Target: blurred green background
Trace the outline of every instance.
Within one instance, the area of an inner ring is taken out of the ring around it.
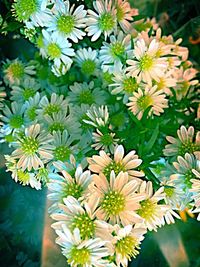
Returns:
[[[28,187],[23,187],[15,183],[11,178],[9,174],[5,172],[3,154],[8,153],[8,148],[4,145],[0,145],[0,267],[36,267],[41,266],[41,255],[45,208],[46,194],[46,188],[39,192]],[[174,225],[167,226],[161,229],[156,233],[149,233],[143,242],[141,248],[141,252],[137,259],[133,260],[130,266],[141,267],[184,267],[189,266],[196,267],[200,267],[200,223],[189,217],[186,222],[179,221]],[[183,38],[183,45],[190,49],[190,58],[198,68],[200,63],[200,0],[186,0],[182,1],[172,0],[146,0],[134,1],[130,0],[131,4],[135,7],[139,9],[140,14],[139,18],[155,16],[162,26],[164,34],[173,34],[175,38]],[[17,57],[31,59],[35,49],[28,41],[24,40],[20,33],[20,24],[14,21],[11,15],[10,8],[12,1],[6,0],[0,0],[0,11],[1,15],[0,24],[0,56],[2,61],[7,58],[12,59]],[[9,22],[6,27],[1,27],[6,19]],[[8,32],[5,36],[5,31]]]

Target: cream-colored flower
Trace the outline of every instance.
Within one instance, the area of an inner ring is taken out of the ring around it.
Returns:
[[[144,90],[143,90],[139,88],[137,92],[133,92],[133,96],[129,97],[129,101],[127,105],[134,115],[136,115],[139,120],[141,119],[145,110],[149,107],[151,107],[148,114],[149,115],[153,114],[159,116],[161,112],[162,113],[163,113],[165,108],[168,108],[168,100],[164,97],[166,97],[162,90],[157,90],[157,86],[152,87],[146,86]]]
[[[88,158],[89,168],[92,171],[96,173],[100,173],[102,172],[105,176],[109,178],[112,170],[114,171],[117,176],[120,172],[127,172],[130,177],[130,178],[139,177],[143,177],[144,173],[141,171],[133,170],[136,168],[142,163],[142,160],[137,157],[139,156],[136,155],[134,150],[130,151],[124,158],[124,152],[125,154],[124,148],[122,145],[118,145],[115,149],[114,153],[114,157],[112,158],[106,154],[103,150],[99,152],[99,155],[92,156],[92,158]]]
[[[108,221],[112,224],[116,224],[115,223],[124,225],[132,224],[143,220],[136,214],[136,210],[140,209],[140,202],[145,199],[145,195],[136,193],[139,183],[135,180],[129,181],[128,173],[121,172],[117,175],[115,175],[114,171],[111,171],[109,182],[103,172],[98,175],[93,175],[93,179],[94,185],[90,187],[91,194],[95,194],[99,199],[99,206],[96,212],[97,219]]]

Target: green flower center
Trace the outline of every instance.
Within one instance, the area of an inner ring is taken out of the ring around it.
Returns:
[[[151,200],[149,199],[145,200],[144,200],[140,202],[141,207],[138,211],[137,209],[137,214],[143,218],[148,221],[149,220],[154,216],[156,210],[157,204]]]
[[[71,255],[67,255],[68,259],[67,261],[69,265],[70,264],[73,263],[73,266],[81,267],[82,266],[90,266],[90,252],[87,248],[83,248],[79,249],[75,246],[71,249],[70,254]]]
[[[114,81],[112,79],[113,75],[112,74],[108,72],[104,72],[103,75],[103,79],[109,84],[110,84]]]
[[[130,78],[125,78],[123,81],[123,87],[124,91],[130,94],[137,90],[138,89],[138,85],[135,78],[129,77]]]
[[[196,179],[195,173],[194,175],[193,172],[190,170],[189,170],[185,173],[184,177],[185,175],[185,181],[184,182],[187,187],[190,188],[192,187],[192,184],[191,179]]]
[[[63,132],[65,128],[65,125],[59,122],[54,122],[53,124],[49,126],[49,130],[51,134],[52,133],[55,131],[59,131]]]
[[[153,65],[153,58],[147,54],[145,54],[145,55],[141,57],[139,64],[140,70],[143,71],[147,71],[151,69]]]
[[[28,100],[29,98],[34,96],[35,94],[35,90],[31,89],[32,88],[27,88],[26,90],[25,88],[22,94],[24,98],[24,100]]]
[[[78,199],[82,196],[83,188],[82,189],[81,185],[74,183],[76,182],[70,182],[72,183],[67,184],[65,188],[63,190],[62,194],[62,198],[64,198],[68,196],[73,196],[74,198]]]
[[[183,156],[187,153],[193,154],[195,151],[199,151],[200,150],[200,146],[198,146],[198,145],[191,142],[192,141],[187,141],[189,142],[182,143],[180,147],[179,146],[178,154],[182,156]]]
[[[113,161],[103,169],[103,174],[108,178],[106,179],[110,179],[110,174],[113,169],[115,173],[117,176],[122,170],[123,172],[126,171],[126,170],[124,166],[121,162],[117,162]]]
[[[125,16],[123,8],[121,8],[118,4],[117,9],[117,20],[120,21],[124,19],[124,14]]]
[[[27,114],[28,118],[32,121],[34,121],[37,115],[36,112],[37,107],[36,106],[32,106],[34,107],[30,107],[27,111]]]
[[[30,136],[29,137],[25,137],[21,143],[22,149],[25,154],[32,155],[36,153],[38,151],[39,145],[38,141],[34,138]]]
[[[21,170],[17,170],[17,178],[19,182],[23,185],[24,185],[28,184],[26,183],[29,182],[30,178],[29,173],[25,173],[25,172]]]
[[[19,21],[24,21],[29,20],[30,17],[37,11],[38,7],[38,1],[36,0],[19,0],[13,4],[13,7],[16,15]]]
[[[102,201],[101,206],[103,210],[104,210],[108,217],[115,215],[113,216],[116,216],[117,215],[124,210],[125,206],[125,200],[124,196],[120,193],[115,191],[111,191],[107,193],[106,193]]]
[[[59,31],[66,34],[70,34],[73,30],[75,26],[75,18],[73,16],[69,15],[63,15],[59,17],[57,21],[57,27]]]
[[[5,136],[5,140],[8,144],[9,143],[14,141],[14,138],[12,134],[9,134]]]
[[[96,64],[93,60],[89,59],[88,59],[83,62],[82,63],[81,69],[83,73],[89,75],[93,74],[96,68]]]
[[[164,191],[167,197],[172,197],[174,193],[174,187],[168,186],[167,185],[164,189]]]
[[[71,152],[71,151],[68,146],[63,146],[65,145],[57,147],[54,151],[54,156],[56,161],[57,160],[63,161],[63,162],[68,160],[70,156]]]
[[[152,106],[153,102],[151,97],[148,95],[143,95],[145,96],[141,96],[138,100],[137,98],[137,103],[140,108],[140,109],[144,110],[148,108],[150,106]]]
[[[44,114],[47,114],[51,116],[53,113],[58,113],[61,109],[61,107],[59,105],[55,104],[49,104],[49,105],[45,107],[44,112]]]
[[[48,44],[47,48],[47,52],[50,58],[52,59],[59,58],[61,55],[61,48],[55,43],[52,43]]]
[[[85,90],[81,92],[79,96],[79,100],[78,98],[80,104],[87,104],[92,105],[94,102],[94,96],[93,96],[91,91],[87,90]]]
[[[100,142],[100,143],[104,144],[102,145],[108,146],[112,144],[113,142],[113,138],[108,132],[106,135],[105,133],[102,137],[101,135]]]
[[[108,12],[107,12],[103,14],[102,14],[98,21],[99,27],[102,31],[109,31],[113,29],[115,25],[115,20],[112,14]]]
[[[23,120],[22,116],[18,115],[15,115],[10,118],[10,122],[9,122],[11,127],[16,129],[20,128],[23,124],[24,121]]]
[[[24,73],[24,68],[23,64],[19,62],[17,62],[10,64],[10,65],[7,70],[8,75],[16,79],[19,79],[23,77]]]
[[[73,229],[78,228],[80,231],[80,235],[82,239],[91,238],[94,236],[95,230],[95,225],[92,219],[85,213],[86,214],[81,214],[75,215],[72,224],[72,230],[75,230]]]
[[[125,48],[122,43],[118,42],[117,42],[111,45],[111,53],[113,57],[121,57],[123,56],[125,52]]]
[[[129,236],[125,236],[125,237],[117,241],[116,246],[115,244],[116,250],[116,252],[122,255],[124,257],[129,259],[127,260],[131,260],[131,257],[136,257],[137,254],[139,254],[138,249],[140,248],[138,242],[136,238]]]

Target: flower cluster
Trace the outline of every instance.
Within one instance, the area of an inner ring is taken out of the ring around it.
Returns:
[[[198,88],[197,72],[189,58],[188,49],[181,46],[182,39],[175,40],[171,35],[165,37],[154,19],[138,19],[138,10],[131,7],[128,0],[106,0],[84,1],[54,0],[14,0],[12,7],[12,14],[21,26],[21,32],[32,44],[35,54],[26,61],[18,58],[5,60],[2,65],[2,80],[0,84],[0,144],[5,143],[9,146],[10,154],[5,156],[7,169],[16,182],[39,190],[45,184],[49,191],[48,197],[52,202],[49,212],[55,221],[52,226],[58,235],[56,242],[60,245],[69,265],[79,267],[127,266],[129,261],[139,253],[140,245],[147,231],[155,231],[166,223],[174,223],[176,218],[180,219],[179,212],[200,213],[200,146]],[[195,215],[200,221],[200,215]]]

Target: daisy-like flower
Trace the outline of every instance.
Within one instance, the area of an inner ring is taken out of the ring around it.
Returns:
[[[88,10],[88,15],[86,23],[87,26],[86,31],[88,32],[88,36],[92,36],[91,41],[96,41],[103,32],[105,39],[115,30],[117,25],[116,14],[116,10],[114,6],[112,6],[112,1],[108,0],[98,0],[93,2],[93,4],[94,8],[97,13],[96,13],[92,10]]]
[[[144,238],[145,237],[143,235],[147,232],[145,228],[140,228],[132,227],[132,225],[128,225],[121,229],[119,225],[114,225],[113,230],[114,235],[112,240],[111,253],[116,255],[116,260],[117,266],[121,266],[126,267],[128,266],[128,261],[130,261],[132,257],[135,258],[139,253],[140,246],[141,242]]]
[[[192,187],[192,183],[191,180],[194,179],[199,178],[200,176],[200,161],[196,159],[194,155],[187,153],[186,153],[184,157],[180,156],[177,157],[177,161],[179,162],[174,162],[173,164],[177,171],[177,173],[172,175],[172,179],[176,181],[174,182],[180,183],[183,185],[183,189],[191,188]]]
[[[26,109],[25,110],[25,117],[27,120],[32,122],[37,121],[38,114],[37,111],[39,108],[39,104],[41,100],[41,97],[38,91],[34,96],[35,97],[30,97],[28,101],[25,102]]]
[[[62,247],[62,251],[63,255],[67,258],[67,263],[72,265],[74,267],[101,267],[108,266],[109,261],[102,259],[109,255],[108,250],[105,246],[106,242],[101,240],[100,238],[89,239],[84,241],[81,239],[80,232],[78,228],[75,228],[73,232],[71,232],[63,223],[62,227],[62,231],[60,230],[56,230],[58,237],[55,242],[60,245]]]
[[[200,176],[194,169],[193,171],[195,175],[196,175],[198,179],[193,179],[189,180],[192,182],[192,188],[188,191],[193,192],[192,200],[193,198],[195,202],[195,206],[197,207],[200,207]]]
[[[54,93],[52,94],[51,95],[51,99],[49,100],[46,95],[42,97],[40,103],[39,102],[39,107],[38,111],[37,111],[40,116],[47,115],[51,116],[54,114],[61,112],[67,112],[68,110],[68,100],[63,98],[65,97],[62,95],[58,95]]]
[[[12,6],[12,11],[17,20],[21,22],[22,21],[26,23],[28,27],[32,27],[36,26],[36,27],[40,26],[42,27],[48,25],[48,22],[51,16],[50,17],[50,12],[51,11],[46,8],[47,4],[47,0],[15,0]]]
[[[5,96],[6,98],[6,93],[4,91],[5,89],[2,85],[1,87],[2,83],[0,80],[0,109],[2,109],[3,105],[3,104],[2,101],[3,103]]]
[[[147,84],[151,84],[153,79],[157,81],[159,77],[163,77],[168,65],[167,61],[165,57],[160,57],[160,53],[159,42],[157,42],[154,38],[151,42],[148,47],[146,45],[144,40],[143,39],[139,39],[136,43],[134,49],[134,53],[133,51],[134,58],[132,59],[128,59],[126,64],[130,65],[126,70],[129,76],[136,77],[138,82],[139,82],[143,81],[149,83]]]
[[[47,31],[54,32],[55,32],[62,36],[70,39],[74,42],[77,43],[79,39],[83,39],[83,37],[86,33],[79,28],[83,28],[87,25],[85,24],[87,11],[85,10],[83,5],[80,5],[74,10],[75,5],[73,4],[70,9],[70,2],[69,0],[63,1],[60,0],[56,1],[52,11],[55,15],[51,17],[51,20],[48,25]]]
[[[82,48],[76,51],[75,60],[75,61],[79,67],[80,67],[83,74],[88,75],[88,76],[97,74],[98,66],[99,66],[98,51],[96,50],[92,50],[90,46],[88,49],[84,48]]]
[[[59,131],[53,132],[53,143],[54,147],[55,147],[53,151],[54,159],[57,160],[62,161],[64,162],[69,160],[71,154],[74,153],[75,153],[75,146],[72,145],[74,139],[75,138],[68,134],[67,130],[65,130],[62,132]]]
[[[17,102],[13,102],[12,101],[10,109],[6,104],[4,107],[2,117],[1,119],[5,126],[10,132],[14,130],[14,131],[18,130],[22,127],[24,126],[25,122],[24,117],[25,105],[19,104]]]
[[[91,145],[95,150],[99,150],[101,149],[105,151],[111,151],[112,154],[114,152],[114,148],[119,140],[120,139],[114,138],[115,134],[116,133],[109,132],[103,133],[98,129],[97,128],[96,132],[92,133],[93,137],[93,139],[95,143]]]
[[[10,85],[15,84],[19,84],[21,80],[25,78],[28,75],[34,75],[35,73],[35,66],[31,65],[25,64],[21,61],[18,59],[12,60],[12,61],[7,59],[3,66],[4,79],[5,83],[9,84]]]
[[[64,204],[59,204],[59,208],[61,209],[62,213],[52,213],[51,217],[58,222],[52,224],[52,227],[57,230],[61,230],[62,229],[62,225],[65,224],[72,232],[77,227],[80,231],[80,235],[82,239],[94,238],[95,236],[98,237],[104,234],[104,238],[101,239],[105,240],[106,239],[105,235],[106,231],[108,234],[108,230],[110,226],[110,225],[105,222],[96,219],[96,217],[95,213],[98,203],[99,199],[98,198],[94,198],[89,201],[85,202],[84,204],[80,204],[78,200],[71,196],[67,196],[69,197],[63,199]]]
[[[121,28],[122,28],[124,32],[129,32],[131,28],[131,24],[130,21],[133,21],[133,16],[139,15],[138,14],[138,9],[132,8],[131,9],[130,3],[126,0],[116,0],[116,8],[117,12],[116,17],[117,15],[117,20]]]
[[[71,93],[70,91],[68,95],[69,102],[79,105],[84,104],[93,105],[91,104],[96,104],[100,105],[104,103],[105,101],[105,95],[103,91],[98,88],[96,88],[94,87],[94,83],[92,80],[89,84],[85,82],[81,83],[79,83],[75,82],[74,85],[70,86]]]
[[[109,116],[108,107],[102,105],[102,106],[98,108],[94,106],[89,110],[86,113],[86,114],[88,118],[83,120],[86,123],[93,126],[93,127],[98,128],[99,126],[101,127],[105,127],[109,122]]]
[[[115,95],[116,94],[122,93],[128,96],[129,96],[139,88],[139,84],[137,82],[135,77],[128,77],[124,69],[117,69],[119,70],[115,70],[114,75],[112,78],[112,80],[113,82],[108,86],[113,89],[110,90],[112,90],[111,93]]]
[[[46,31],[47,30],[42,30],[42,33],[44,37],[44,42],[45,46],[46,56],[47,57],[51,60],[53,60],[54,64],[57,68],[59,68],[64,64],[67,68],[68,70],[73,62],[74,61],[70,58],[73,57],[75,55],[74,50],[74,49],[70,47],[72,46],[67,40],[67,39],[61,36],[57,36],[59,35],[55,32],[51,34]]]
[[[130,224],[141,222],[144,221],[135,213],[140,207],[140,202],[145,199],[145,194],[137,194],[136,192],[138,189],[139,183],[135,180],[129,181],[128,173],[121,172],[117,175],[115,175],[114,171],[111,171],[109,181],[103,173],[101,173],[98,175],[93,175],[93,179],[94,185],[90,187],[91,194],[95,194],[100,199],[98,208],[96,212],[97,219],[109,221],[112,224],[121,224],[124,226]]]
[[[162,90],[157,91],[157,86],[150,87],[147,85],[144,90],[143,90],[139,88],[137,92],[133,92],[133,96],[129,97],[129,101],[127,105],[134,115],[136,115],[139,120],[141,119],[145,110],[149,107],[151,107],[149,111],[148,116],[150,116],[153,114],[157,116],[158,116],[165,111],[163,110],[168,107],[168,100],[164,97],[166,97]]]
[[[147,195],[146,196],[144,200],[140,202],[141,207],[137,210],[137,214],[144,220],[141,224],[138,224],[138,227],[144,227],[151,231],[153,230],[156,231],[157,227],[161,227],[163,223],[163,217],[169,209],[169,206],[168,206],[164,204],[160,204],[158,203],[159,201],[164,199],[165,195],[164,191],[164,187],[159,188],[155,193],[153,193],[153,189],[152,182],[148,181],[149,182],[143,181],[141,185],[140,186],[139,193]]]
[[[56,113],[53,113],[52,116],[46,115],[44,115],[43,120],[44,128],[46,128],[48,132],[52,134],[54,132],[59,131],[63,132],[65,129],[67,130],[69,134],[74,136],[74,138],[80,138],[80,134],[81,130],[80,129],[80,125],[74,117],[72,117],[72,114],[67,115],[66,112],[60,112]]]
[[[170,141],[170,144],[167,144],[164,149],[163,152],[165,156],[179,156],[177,155],[183,156],[186,154],[184,153],[195,154],[200,160],[200,132],[197,132],[195,137],[194,128],[195,127],[191,126],[187,129],[186,127],[182,125],[177,131],[177,134],[178,138],[175,138],[171,136],[167,136],[166,138],[169,143]]]
[[[99,58],[102,64],[102,68],[104,72],[106,71],[110,71],[111,73],[115,70],[117,66],[122,66],[123,59],[125,61],[127,57],[130,57],[132,51],[131,48],[131,36],[129,35],[124,35],[122,31],[121,30],[118,34],[117,32],[117,38],[114,34],[110,36],[110,43],[104,42],[103,45],[100,50],[99,54],[100,54]]]
[[[157,90],[161,90],[168,95],[171,95],[172,93],[170,89],[171,88],[172,88],[176,87],[177,81],[177,79],[172,76],[172,71],[168,71],[163,77],[159,77],[157,81],[153,80],[153,84],[157,85]]]
[[[52,142],[52,137],[45,132],[47,131],[41,131],[41,128],[39,124],[34,124],[36,125],[31,125],[30,127],[25,129],[25,133],[21,134],[18,135],[15,143],[15,147],[17,147],[17,149],[13,151],[12,156],[16,159],[20,159],[17,163],[17,167],[23,169],[21,170],[26,170],[31,171],[32,169],[37,170],[41,167],[44,167],[44,163],[46,163],[50,161],[53,157],[52,151],[53,147],[51,144]]]
[[[11,95],[12,95],[11,99],[18,102],[23,102],[23,103],[28,100],[29,100],[30,97],[34,97],[36,93],[41,87],[39,83],[34,79],[29,77],[26,77],[25,79],[21,81],[19,85],[14,85],[10,87],[12,88]]]
[[[72,196],[77,199],[84,198],[86,195],[88,191],[88,187],[92,180],[92,178],[91,174],[89,170],[83,171],[82,167],[80,164],[76,169],[74,176],[72,176],[65,170],[60,170],[62,174],[54,173],[50,173],[49,176],[50,179],[48,184],[47,184],[49,189],[51,193],[49,195],[48,193],[48,198],[54,201],[54,203],[49,209],[50,212],[58,211],[59,209],[58,205],[59,203],[63,203],[63,199],[69,196]]]
[[[25,171],[22,169],[18,168],[17,164],[17,160],[12,157],[13,156],[5,155],[6,160],[6,164],[7,170],[5,171],[9,171],[12,173],[11,176],[15,181],[15,182],[19,182],[20,184],[24,186],[29,185],[37,190],[41,189],[41,184],[40,180],[37,180],[35,172],[31,172]]]
[[[112,170],[113,171],[114,171],[117,176],[120,172],[128,173],[130,177],[130,178],[139,177],[143,177],[145,174],[141,171],[133,170],[136,168],[142,163],[142,160],[138,158],[139,157],[135,154],[135,150],[130,151],[124,158],[124,147],[121,145],[117,145],[114,152],[114,157],[113,159],[108,156],[103,150],[99,152],[99,155],[92,156],[92,158],[88,158],[89,168],[92,171],[96,173],[101,173],[101,172],[109,179]]]

